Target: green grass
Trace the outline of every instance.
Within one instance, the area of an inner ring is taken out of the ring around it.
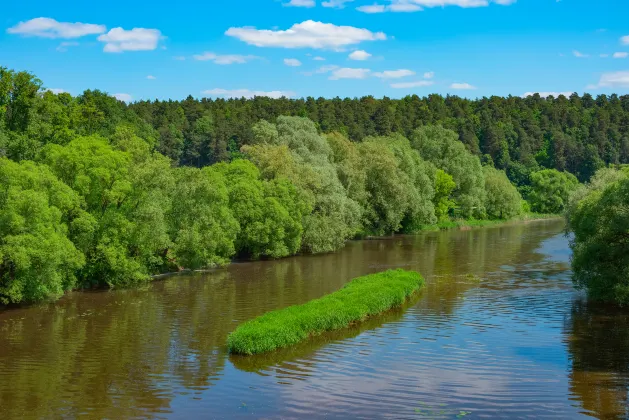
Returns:
[[[340,329],[403,304],[406,300],[423,286],[424,280],[420,273],[398,269],[365,276],[354,279],[338,291],[302,305],[297,305],[265,314],[241,325],[229,335],[227,344],[230,353],[246,355],[259,354],[294,345],[322,333]]]
[[[452,219],[440,222],[434,225],[427,225],[422,227],[419,231],[433,231],[454,229],[469,228],[495,226],[509,223],[518,222],[551,219],[561,218],[561,215],[549,214],[528,213],[509,219],[484,220],[466,219]]]

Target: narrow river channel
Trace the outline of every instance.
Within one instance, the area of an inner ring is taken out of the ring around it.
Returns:
[[[69,294],[57,303],[0,311],[0,419],[59,418],[363,418],[587,418],[623,419],[629,417],[629,312],[588,304],[581,293],[573,290],[569,265],[570,252],[561,220],[553,220],[471,230],[428,233],[349,243],[340,253],[236,264],[225,270],[204,274],[174,276],[141,290]],[[226,336],[240,323],[270,310],[306,301],[336,290],[353,277],[394,267],[418,270],[427,278],[427,288],[404,308],[387,313],[357,327],[316,338],[303,345],[266,356],[230,357],[225,350]]]

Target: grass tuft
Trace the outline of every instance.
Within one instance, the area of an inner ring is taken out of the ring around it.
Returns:
[[[324,332],[340,329],[403,304],[406,300],[423,286],[424,280],[419,273],[398,269],[356,278],[336,292],[306,303],[267,313],[241,325],[229,335],[227,344],[230,353],[248,355],[268,352],[293,345]]]

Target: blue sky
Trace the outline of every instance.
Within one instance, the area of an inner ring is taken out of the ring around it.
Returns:
[[[78,94],[84,90],[97,88],[126,99],[182,99],[189,95],[200,97],[267,95],[343,97],[370,95],[398,98],[410,94],[448,93],[469,97],[497,95],[523,95],[528,92],[629,93],[629,0],[352,0],[246,0],[183,2],[110,0],[105,6],[94,2],[34,0],[27,3],[11,2],[4,5],[0,21],[0,65],[14,69],[31,71],[43,80],[46,87]]]

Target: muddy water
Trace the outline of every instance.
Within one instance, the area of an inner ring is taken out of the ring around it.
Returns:
[[[574,291],[570,280],[568,243],[559,220],[463,231],[440,232],[350,243],[339,253],[233,265],[225,270],[208,274],[177,276],[155,283],[143,290],[71,294],[55,304],[0,312],[0,418],[458,418],[576,418],[590,416],[609,419],[629,418],[629,312],[587,304],[581,293]],[[352,277],[393,267],[421,270],[428,282],[424,291],[406,306],[351,329],[325,335],[300,346],[269,355],[247,358],[226,355],[225,336],[243,321],[273,309],[307,301],[338,289]]]

